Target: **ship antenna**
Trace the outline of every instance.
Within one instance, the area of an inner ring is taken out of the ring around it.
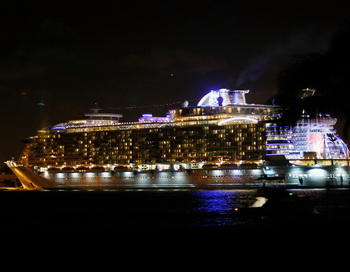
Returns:
[[[97,113],[102,109],[100,108],[99,108],[97,103],[94,104],[96,105],[92,108],[90,108],[91,112],[93,113]]]

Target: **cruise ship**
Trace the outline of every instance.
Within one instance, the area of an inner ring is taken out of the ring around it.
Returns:
[[[281,125],[282,107],[275,105],[249,104],[245,99],[250,90],[238,90],[220,89],[210,91],[193,107],[186,100],[180,108],[168,110],[166,116],[158,117],[148,113],[142,115],[136,122],[123,122],[119,120],[124,116],[114,113],[103,113],[99,108],[94,108],[81,119],[64,122],[38,131],[37,135],[24,140],[25,147],[18,161],[6,162],[16,175],[26,190],[38,190],[52,188],[201,188],[272,186],[313,186],[320,187],[328,185],[349,186],[349,151],[343,140],[338,136],[334,127],[336,119],[326,114],[311,116],[304,114],[294,126]]]

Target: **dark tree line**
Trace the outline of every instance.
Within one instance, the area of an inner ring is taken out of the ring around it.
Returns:
[[[296,56],[293,63],[284,68],[278,75],[278,93],[276,99],[277,104],[283,106],[285,110],[283,122],[291,124],[297,120],[302,112],[314,116],[319,113],[328,113],[335,117],[344,120],[344,135],[347,139],[350,126],[350,25],[349,23],[334,34],[330,42],[329,48],[324,52],[311,52],[301,55]],[[302,98],[302,90],[308,88],[317,90],[314,95]]]

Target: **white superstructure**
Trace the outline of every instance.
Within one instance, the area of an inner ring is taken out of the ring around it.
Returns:
[[[302,115],[302,118],[298,120],[292,131],[292,140],[295,150],[299,153],[292,155],[286,157],[289,159],[309,159],[307,158],[316,159],[347,159],[349,155],[349,151],[343,140],[338,136],[334,127],[337,120],[336,118],[332,118],[328,115],[317,114],[316,118],[312,118],[308,115]]]

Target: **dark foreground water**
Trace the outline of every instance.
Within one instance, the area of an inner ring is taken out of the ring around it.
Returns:
[[[0,192],[0,208],[1,212],[0,223],[3,246],[13,256],[29,256],[29,258],[50,260],[56,264],[70,262],[78,258],[82,264],[111,261],[119,262],[128,256],[136,261],[128,265],[136,265],[138,258],[147,256],[147,260],[159,261],[164,257],[179,261],[189,258],[193,261],[196,255],[201,257],[200,263],[213,263],[230,259],[240,255],[249,256],[288,256],[298,258],[316,253],[319,258],[325,256],[329,257],[329,253],[348,254],[350,231],[350,193],[348,189],[294,189],[287,192],[302,199],[316,210],[317,214],[293,212],[288,211],[267,216],[246,210],[254,201],[259,192],[255,190],[156,190],[102,191],[45,191],[41,192],[7,191]],[[338,249],[346,245],[346,251]]]

